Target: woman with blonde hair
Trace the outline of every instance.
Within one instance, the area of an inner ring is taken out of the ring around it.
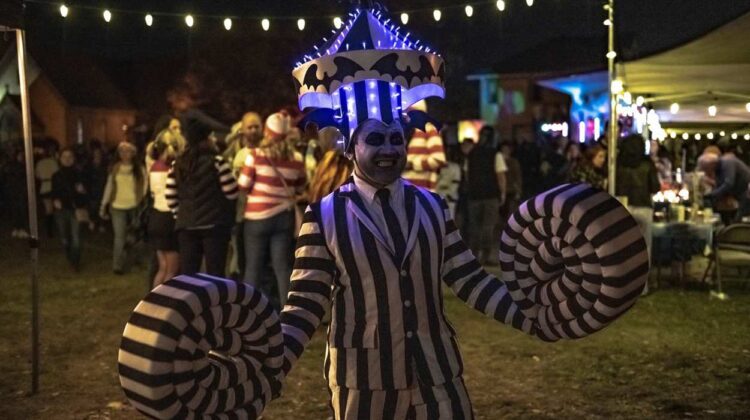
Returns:
[[[293,144],[287,137],[291,132],[291,119],[287,114],[281,112],[270,115],[266,120],[263,139],[258,148],[252,149],[246,159],[238,181],[241,188],[248,192],[245,210],[244,235],[246,262],[244,281],[255,286],[259,285],[267,258],[270,254],[271,264],[277,281],[279,294],[278,300],[282,307],[285,302],[292,270],[293,240],[295,233],[295,208],[299,195],[304,192],[306,182],[305,169],[301,154],[294,152]]]
[[[111,217],[114,235],[113,250],[113,272],[119,275],[124,273],[126,256],[125,246],[128,227],[135,222],[138,212],[138,208],[145,196],[147,180],[144,167],[135,160],[136,148],[133,144],[126,142],[120,142],[117,148],[117,161],[110,170],[101,203],[99,213],[103,220]]]

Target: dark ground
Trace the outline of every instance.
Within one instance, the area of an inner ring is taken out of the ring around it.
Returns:
[[[603,332],[579,341],[548,344],[534,340],[470,310],[450,293],[446,298],[447,313],[458,331],[466,366],[465,378],[478,419],[530,418],[747,418],[750,408],[750,292],[735,285],[727,301],[710,300],[707,291],[666,288],[642,298],[632,311]],[[83,272],[76,274],[68,267],[55,241],[43,244],[41,255],[42,320],[42,362],[41,393],[29,397],[30,381],[29,341],[30,315],[27,251],[24,244],[4,234],[0,242],[0,266],[5,268],[0,287],[0,418],[111,419],[140,418],[128,405],[119,385],[116,366],[119,338],[129,313],[145,292],[144,267],[124,276],[111,275],[108,235],[90,238],[85,245]],[[266,413],[266,419],[285,419],[304,416],[309,419],[328,419],[327,394],[322,376],[323,334],[319,332],[288,380],[283,398],[272,403]]]

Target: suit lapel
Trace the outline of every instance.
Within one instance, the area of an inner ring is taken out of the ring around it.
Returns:
[[[395,251],[382,232],[378,229],[371,216],[367,210],[361,197],[354,187],[353,181],[341,187],[340,195],[347,198],[347,203],[346,205],[347,211],[352,213],[374,236],[392,255],[395,255]]]
[[[404,196],[407,215],[408,229],[408,234],[405,252],[405,256],[408,256],[415,245],[417,237],[419,222],[420,224],[420,216],[423,212],[415,194],[419,194],[415,187],[405,182],[404,187]]]

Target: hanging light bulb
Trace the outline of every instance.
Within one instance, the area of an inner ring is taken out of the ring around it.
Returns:
[[[677,133],[673,131],[671,132],[670,133],[670,138],[675,139],[677,137]]]
[[[188,14],[185,18],[185,22],[188,27],[192,28],[194,24],[194,19],[192,15]]]
[[[616,79],[612,81],[611,86],[611,90],[613,94],[617,94],[622,92],[624,87],[623,84],[622,80],[618,79]]]
[[[442,12],[438,9],[435,9],[433,12],[433,17],[436,22],[440,20],[442,16]]]
[[[526,3],[528,7],[529,7],[533,6],[534,2],[534,0],[526,0]]]
[[[300,31],[303,31],[305,27],[306,21],[305,23],[305,19],[301,18],[297,20],[297,26]]]
[[[750,134],[745,134],[744,136],[744,140],[748,141],[749,139],[750,141]]]
[[[701,140],[701,135],[700,133],[696,133],[694,136],[695,140]]]
[[[609,19],[605,19],[603,22],[604,26],[611,26],[612,24],[611,20]]]
[[[409,20],[409,16],[408,13],[401,13],[400,18],[401,21],[403,25],[405,25],[407,24]]]
[[[717,109],[716,105],[712,105],[708,107],[708,112],[709,116],[714,117],[715,117],[717,113]]]
[[[59,8],[60,15],[64,18],[68,16],[69,10],[69,8],[64,4],[62,4]]]
[[[720,131],[719,135],[722,137],[724,137],[726,133],[724,132],[726,131],[721,130],[723,131]]]
[[[675,102],[676,103],[672,103],[670,107],[670,113],[672,114],[676,114],[679,112],[680,108],[679,104]]]
[[[153,17],[151,14],[147,14],[145,17],[145,22],[148,27],[151,27],[153,24]]]
[[[341,27],[343,22],[342,22],[341,18],[337,16],[338,17],[334,17],[333,22],[335,28],[338,29]]]
[[[746,103],[746,107],[745,105],[747,111],[750,112],[750,102]]]
[[[111,12],[107,9],[105,9],[102,15],[105,22],[109,23],[111,20],[112,16]]]
[[[738,138],[738,134],[736,133],[732,133],[731,136],[732,139],[735,140]]]
[[[231,18],[225,18],[223,22],[223,24],[225,28],[227,31],[231,30],[232,26],[232,22]]]
[[[504,0],[498,0],[496,3],[496,5],[497,9],[501,12],[505,10],[506,6],[506,4]]]
[[[643,106],[643,105],[645,102],[645,98],[642,96],[638,96],[636,99],[636,105],[639,106]]]
[[[467,17],[472,17],[474,11],[472,6],[471,5],[467,5],[465,8],[465,13]]]
[[[265,31],[268,31],[270,27],[270,23],[269,19],[264,18],[261,22],[262,29]]]
[[[707,139],[709,140],[713,140],[714,138],[714,134],[713,132],[709,132],[707,135]]]
[[[618,54],[614,51],[609,51],[606,55],[607,58],[610,59],[614,59],[617,55]]]
[[[682,139],[684,140],[688,140],[689,138],[689,134],[687,133],[683,133],[682,135]]]

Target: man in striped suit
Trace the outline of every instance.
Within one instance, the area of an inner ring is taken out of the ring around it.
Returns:
[[[286,350],[284,370],[287,374],[305,348],[329,304],[332,310],[325,369],[336,419],[461,419],[472,418],[472,409],[462,378],[463,366],[454,331],[444,314],[441,287],[444,281],[463,300],[478,310],[530,334],[534,327],[513,302],[504,283],[485,272],[462,240],[444,200],[437,195],[404,181],[400,176],[406,162],[406,148],[401,124],[397,120],[387,124],[375,119],[366,119],[354,130],[347,154],[356,163],[352,180],[307,209],[297,245],[288,301],[281,315]]]

